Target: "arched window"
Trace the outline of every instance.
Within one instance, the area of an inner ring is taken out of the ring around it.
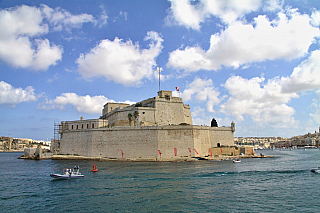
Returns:
[[[87,129],[89,129],[89,124],[87,124]]]
[[[220,143],[217,143],[217,147],[220,147]]]
[[[77,128],[78,130],[78,126],[77,124]]]
[[[84,126],[82,123],[82,130]]]

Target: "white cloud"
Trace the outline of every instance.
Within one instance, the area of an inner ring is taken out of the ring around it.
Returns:
[[[312,20],[311,21],[312,25],[316,27],[319,27],[320,25],[320,11],[316,10],[314,10],[311,15]]]
[[[182,97],[184,101],[188,101],[192,99],[195,101],[200,102],[206,102],[206,106],[208,111],[210,112],[214,112],[214,111],[213,107],[218,104],[220,103],[219,94],[220,94],[213,85],[212,81],[211,79],[205,80],[207,79],[196,78],[194,81],[187,85],[185,90],[181,93],[181,97]]]
[[[262,5],[262,0],[227,0],[223,1],[219,0],[203,0],[202,3],[203,3],[203,7],[205,10],[207,14],[213,15],[218,17],[222,19],[222,21],[228,24],[229,24],[244,16],[244,15],[254,11],[257,11]]]
[[[143,77],[151,79],[154,75],[153,67],[156,65],[155,58],[161,53],[163,39],[155,32],[148,32],[144,40],[150,40],[151,42],[148,49],[141,49],[138,43],[134,44],[131,40],[124,41],[116,37],[113,42],[107,39],[103,40],[87,54],[83,54],[77,59],[78,69],[79,73],[85,78],[104,77],[109,80],[128,86],[141,85]]]
[[[17,7],[0,10],[0,59],[12,66],[20,68],[30,68],[37,71],[42,70],[46,70],[51,66],[55,66],[59,60],[61,62],[63,50],[60,46],[53,44],[47,39],[39,39],[38,37],[48,34],[51,27],[54,30],[70,30],[75,27],[80,28],[83,23],[90,22],[96,24],[97,22],[92,15],[85,14],[73,15],[68,11],[58,8],[54,9],[42,4],[40,8],[23,5]]]
[[[51,8],[46,5],[42,4],[41,9],[44,15],[45,16],[43,17],[48,19],[50,24],[53,28],[55,30],[59,30],[59,31],[64,29],[69,30],[71,30],[71,28],[79,28],[81,27],[83,23],[90,22],[96,24],[97,22],[92,15],[88,14],[85,14],[73,15],[69,12],[65,10],[58,7],[54,9]],[[102,18],[106,21],[106,14],[103,14]]]
[[[298,66],[294,68],[293,72],[290,77],[284,78],[282,78],[282,88],[283,92],[297,92],[309,90],[320,89],[320,50],[316,50],[311,53],[311,54],[308,59],[304,61]]]
[[[237,119],[244,120],[244,116],[249,116],[256,122],[262,122],[267,123],[270,125],[284,126],[289,125],[293,125],[295,121],[293,117],[295,110],[286,104],[293,98],[299,98],[298,94],[294,93],[281,93],[281,80],[278,78],[270,79],[265,85],[264,83],[265,79],[256,77],[248,80],[238,76],[231,76],[226,82],[224,86],[229,91],[230,95],[229,99],[225,103],[220,106],[222,112],[228,115],[236,116]]]
[[[192,117],[193,118],[200,117],[205,118],[205,109],[202,108],[198,106],[197,106],[193,108],[191,113]]]
[[[64,110],[65,106],[70,104],[71,105],[79,112],[95,114],[101,114],[104,103],[105,104],[108,102],[115,102],[103,96],[96,96],[90,97],[89,95],[83,96],[78,96],[77,94],[73,93],[64,93],[60,96],[58,96],[53,100],[47,100],[44,104],[40,104],[38,107],[42,109],[59,109]]]
[[[315,109],[314,112],[309,114],[309,115],[314,122],[318,125],[320,125],[320,89],[316,90],[315,92],[317,96],[317,97],[313,99],[312,104],[311,106]]]
[[[40,40],[36,39],[35,42],[37,45],[37,51],[34,52],[33,57],[32,66],[34,70],[46,70],[49,66],[58,64],[57,63],[58,60],[59,62],[62,58],[62,48],[59,47],[55,45],[51,46],[48,39]]]
[[[265,3],[265,4],[263,8],[264,11],[281,11],[283,7],[284,1],[285,0],[267,0]]]
[[[30,38],[48,33],[48,25],[43,22],[41,10],[35,7],[31,7],[23,5],[21,6],[0,11],[0,59],[15,67],[28,68],[32,68],[35,70],[46,70],[50,65],[55,65],[57,61],[61,60],[62,50],[59,46],[54,45],[50,45],[48,40],[43,40],[37,39],[36,41],[32,42]],[[33,45],[37,47],[37,50],[33,49]]]
[[[0,104],[3,104],[15,106],[15,105],[23,102],[36,101],[37,99],[34,93],[34,91],[33,87],[29,86],[25,88],[27,89],[17,88],[15,88],[11,85],[3,81],[0,81]]]
[[[103,106],[107,103],[110,102],[116,102],[101,95],[99,96],[92,96],[92,97],[88,95],[84,96],[80,96],[74,93],[64,93],[59,96],[58,96],[53,100],[46,100],[46,102],[38,105],[38,108],[47,110],[56,109],[64,110],[67,105],[71,105],[79,112],[87,113],[92,114],[101,114]],[[120,102],[122,103],[132,104],[136,103],[131,101],[127,100],[124,102]]]
[[[119,15],[124,17],[124,20],[127,21],[128,19],[128,13],[126,12],[120,11]]]
[[[310,113],[309,114],[309,115],[315,124],[320,125],[320,103],[319,99],[314,99],[312,105],[314,108],[315,109],[314,112]]]
[[[290,10],[285,14],[279,11],[277,19],[271,21],[265,16],[260,15],[254,19],[254,24],[248,24],[238,21],[234,22],[225,30],[220,33],[217,33],[211,36],[210,44],[210,48],[206,51],[197,46],[195,47],[187,47],[184,49],[178,49],[170,53],[169,61],[167,65],[171,67],[184,70],[188,72],[197,71],[201,69],[210,70],[216,70],[221,69],[221,66],[230,66],[236,68],[242,65],[255,62],[261,62],[267,60],[283,59],[290,60],[301,57],[308,53],[309,46],[314,42],[314,39],[320,35],[319,29],[310,25],[310,17],[307,15],[302,15],[295,10]]]
[[[200,8],[197,8],[194,6],[190,4],[189,0],[172,0],[171,3],[171,7],[168,15],[166,19],[167,24],[170,25],[176,24],[177,25],[184,25],[185,27],[194,29],[199,30],[200,28],[200,23],[204,21],[204,15],[202,11],[204,9]]]
[[[191,29],[200,30],[200,24],[204,22],[207,17],[214,16],[221,18],[222,21],[229,24],[242,17],[246,14],[259,9],[262,5],[262,0],[245,0],[247,1],[239,0],[223,0],[225,1],[217,0],[202,0],[197,3],[192,3],[192,1],[186,0],[171,0],[171,7],[166,18],[166,23],[169,25],[181,25]]]
[[[100,16],[98,21],[99,25],[99,27],[101,27],[107,24],[109,22],[107,21],[109,17],[108,16],[104,7],[104,6],[101,5],[100,7],[102,11],[101,15]]]
[[[272,125],[280,127],[287,127],[297,122],[293,117],[295,110],[288,105],[292,98],[299,98],[298,93],[312,90],[318,93],[320,86],[320,81],[318,76],[320,76],[320,50],[316,50],[311,53],[309,57],[293,70],[291,76],[282,78],[276,77],[265,82],[264,77],[258,78],[246,79],[239,76],[232,76],[225,82],[224,86],[229,92],[230,96],[228,100],[220,106],[222,113],[235,116],[239,121],[244,120],[244,116],[248,116],[256,122],[263,122],[269,125]],[[309,113],[310,116],[315,122],[319,116],[319,109],[316,109],[314,113]],[[316,98],[313,102],[313,106],[317,108],[316,104],[318,104]]]

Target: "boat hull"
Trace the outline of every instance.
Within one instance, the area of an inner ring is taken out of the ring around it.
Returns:
[[[52,178],[59,179],[68,179],[79,178],[83,178],[84,176],[85,175],[75,174],[67,174],[69,175],[65,174],[55,174],[51,173],[50,175]]]
[[[320,169],[318,168],[316,169],[311,169],[310,171],[313,173],[320,173]]]

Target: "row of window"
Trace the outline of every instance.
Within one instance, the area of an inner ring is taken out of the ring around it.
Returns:
[[[73,130],[76,126],[76,130],[77,128],[78,130],[80,125],[71,125],[71,129]],[[84,129],[84,124],[81,124],[81,129]],[[90,127],[89,123],[88,125],[87,123],[87,129],[89,129]],[[95,128],[94,127],[94,124],[91,124],[91,128]],[[74,128],[74,126],[75,126],[75,127]]]

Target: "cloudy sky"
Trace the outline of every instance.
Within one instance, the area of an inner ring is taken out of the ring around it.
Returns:
[[[108,102],[121,102],[134,103],[157,95],[159,88],[157,65],[161,68],[161,89],[173,91],[174,95],[182,97],[185,104],[190,104],[194,124],[209,125],[212,118],[216,118],[219,126],[229,126],[233,120],[236,124],[235,136],[279,136],[290,137],[318,130],[320,123],[320,2],[316,0],[171,0],[137,1],[125,0],[118,1],[88,0],[48,1],[30,0],[1,0],[0,5],[0,136],[22,137],[49,140],[53,137],[54,122],[72,120],[99,118],[103,105]],[[180,87],[180,92],[175,91],[175,87]]]

